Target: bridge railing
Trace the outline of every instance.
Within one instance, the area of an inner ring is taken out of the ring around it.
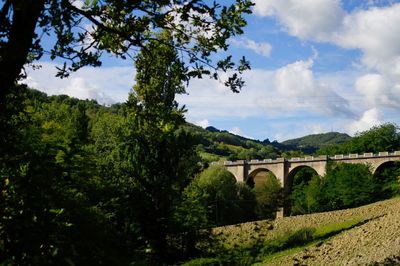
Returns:
[[[261,160],[257,159],[253,159],[249,161],[244,160],[232,161],[216,162],[212,162],[211,165],[232,165],[255,164],[260,164],[271,163],[269,164],[277,163],[281,163],[285,161],[294,162],[303,162],[318,161],[330,159],[331,160],[361,159],[372,158],[385,157],[396,156],[400,156],[400,151],[395,151],[391,152],[383,151],[384,152],[374,153],[352,154],[340,154],[332,156],[328,156],[324,155],[318,156],[296,157],[288,159],[284,158],[270,159],[265,159]]]

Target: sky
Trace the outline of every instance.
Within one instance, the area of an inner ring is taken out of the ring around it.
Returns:
[[[230,40],[230,52],[236,59],[245,56],[251,63],[252,69],[244,74],[245,86],[239,94],[233,93],[221,83],[208,79],[190,81],[186,94],[177,96],[178,103],[187,107],[186,120],[203,127],[211,126],[247,137],[262,140],[267,139],[281,141],[302,136],[333,131],[346,133],[353,135],[385,122],[392,122],[400,125],[400,1],[380,0],[254,0],[253,14],[246,16],[249,25],[244,29],[245,33]],[[67,79],[60,79],[55,77],[57,63],[43,58],[39,63],[42,67],[38,70],[27,69],[28,78],[23,82],[50,95],[57,94],[65,94],[82,99],[95,99],[99,102],[108,105],[113,103],[126,101],[128,94],[134,83],[134,63],[130,61],[122,61],[106,56],[100,68],[86,67],[73,74]]]

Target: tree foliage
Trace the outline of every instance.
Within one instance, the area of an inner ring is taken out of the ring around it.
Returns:
[[[160,263],[174,260],[168,238],[192,227],[177,214],[184,190],[198,167],[193,138],[182,127],[184,120],[184,109],[178,108],[174,95],[184,92],[184,86],[191,78],[207,76],[219,80],[221,71],[232,74],[223,82],[237,93],[244,84],[239,75],[250,66],[243,57],[236,65],[230,55],[216,62],[213,53],[228,50],[228,38],[242,33],[242,29],[246,24],[244,15],[250,13],[252,4],[250,0],[238,0],[228,7],[202,0],[180,1],[120,1],[26,0],[3,0],[0,7],[0,174],[1,178],[0,213],[0,263],[19,264],[91,264],[126,265],[135,260],[136,255],[143,259],[146,251],[150,259],[144,263]],[[43,94],[30,92],[15,83],[23,76],[23,65],[34,63],[45,54],[52,59],[60,59],[65,62],[56,75],[62,78],[84,66],[100,66],[102,53],[109,53],[122,59],[129,58],[135,60],[137,71],[136,84],[127,104],[112,107],[110,111],[89,101],[85,103],[63,96],[48,100]],[[55,42],[49,45],[42,43],[43,36]]]
[[[200,200],[202,204],[207,210],[207,216],[210,226],[231,224],[245,221],[250,218],[254,218],[254,210],[255,200],[254,195],[250,189],[245,184],[237,183],[235,177],[229,172],[221,166],[210,166],[198,176],[192,182],[187,189],[191,196]]]
[[[322,177],[312,174],[304,178],[304,173],[295,178],[296,183],[291,196],[292,208],[291,210],[292,214],[302,214],[315,212],[328,211],[355,207],[375,201],[380,192],[378,189],[377,182],[373,177],[368,166],[361,164],[347,164],[343,163],[339,164],[331,163],[327,166],[326,175]]]
[[[255,210],[258,218],[261,219],[272,219],[276,217],[276,213],[278,208],[282,206],[282,186],[277,178],[272,174],[268,173],[264,181],[259,184],[256,184],[254,188],[254,192],[256,196],[257,205]]]
[[[387,123],[379,126],[375,126],[368,130],[359,133],[354,137],[348,141],[341,144],[333,145],[322,148],[316,153],[320,154],[328,155],[343,154],[373,152],[375,153],[383,151],[392,151],[400,149],[400,136],[398,127],[395,124]]]
[[[291,215],[310,213],[314,212],[314,208],[315,202],[319,198],[314,193],[313,189],[314,185],[319,185],[318,180],[322,177],[319,177],[313,169],[306,167],[301,169],[294,175],[293,179],[293,183],[291,188],[290,201],[290,211]]]
[[[0,106],[4,112],[5,98],[14,83],[18,78],[24,65],[39,59],[45,54],[52,59],[60,58],[65,63],[59,70],[57,76],[64,77],[84,66],[101,66],[101,53],[106,52],[120,58],[134,58],[138,49],[143,49],[150,41],[164,42],[158,35],[161,30],[171,31],[172,40],[166,43],[176,52],[180,52],[185,58],[182,75],[186,81],[193,77],[206,75],[219,80],[219,71],[233,73],[223,82],[237,93],[244,84],[239,74],[250,66],[244,58],[240,59],[238,64],[234,64],[230,55],[214,63],[212,55],[218,51],[228,49],[227,41],[230,37],[241,34],[246,22],[243,16],[251,12],[252,1],[246,0],[237,0],[231,5],[225,6],[200,0],[143,1],[89,0],[85,1],[63,0],[3,0],[0,9],[0,79],[2,83],[0,90]],[[51,35],[55,40],[49,48],[41,43],[44,35]]]

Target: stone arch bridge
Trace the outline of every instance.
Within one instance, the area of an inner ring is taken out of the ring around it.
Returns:
[[[370,153],[359,154],[337,155],[330,157],[325,155],[316,157],[294,158],[289,159],[279,158],[275,160],[270,159],[260,160],[250,160],[252,161],[241,160],[233,162],[227,161],[223,163],[224,167],[235,176],[236,180],[240,182],[247,182],[261,171],[269,171],[273,173],[283,186],[284,195],[290,194],[291,186],[293,178],[297,171],[305,167],[309,167],[315,170],[320,176],[324,176],[325,174],[327,163],[330,161],[341,163],[365,164],[370,165],[372,172],[374,173],[387,162],[400,161],[400,151],[396,151],[394,152],[379,152],[378,154]],[[283,215],[284,211],[283,209],[280,214]],[[221,163],[213,163],[216,164],[223,164]]]

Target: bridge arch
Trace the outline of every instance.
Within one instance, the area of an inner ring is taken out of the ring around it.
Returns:
[[[289,171],[287,175],[287,181],[291,181],[298,172],[303,169],[311,169],[317,174],[320,176],[326,175],[325,174],[325,169],[321,173],[321,169],[315,168],[311,165],[304,164],[296,166],[293,168],[289,169]]]
[[[384,169],[398,166],[399,164],[400,166],[400,161],[394,161],[390,160],[388,161],[384,161],[376,165],[372,166],[371,167],[371,171],[374,177],[381,173]]]
[[[287,175],[285,191],[285,196],[284,215],[288,216],[293,215],[305,214],[309,212],[307,203],[306,194],[306,189],[315,176],[320,177],[316,169],[308,165],[299,165],[292,169]]]
[[[254,188],[256,184],[262,183],[267,177],[268,179],[268,175],[272,175],[274,178],[278,179],[278,178],[274,172],[270,169],[263,167],[252,170],[245,181],[246,184],[253,188]]]

